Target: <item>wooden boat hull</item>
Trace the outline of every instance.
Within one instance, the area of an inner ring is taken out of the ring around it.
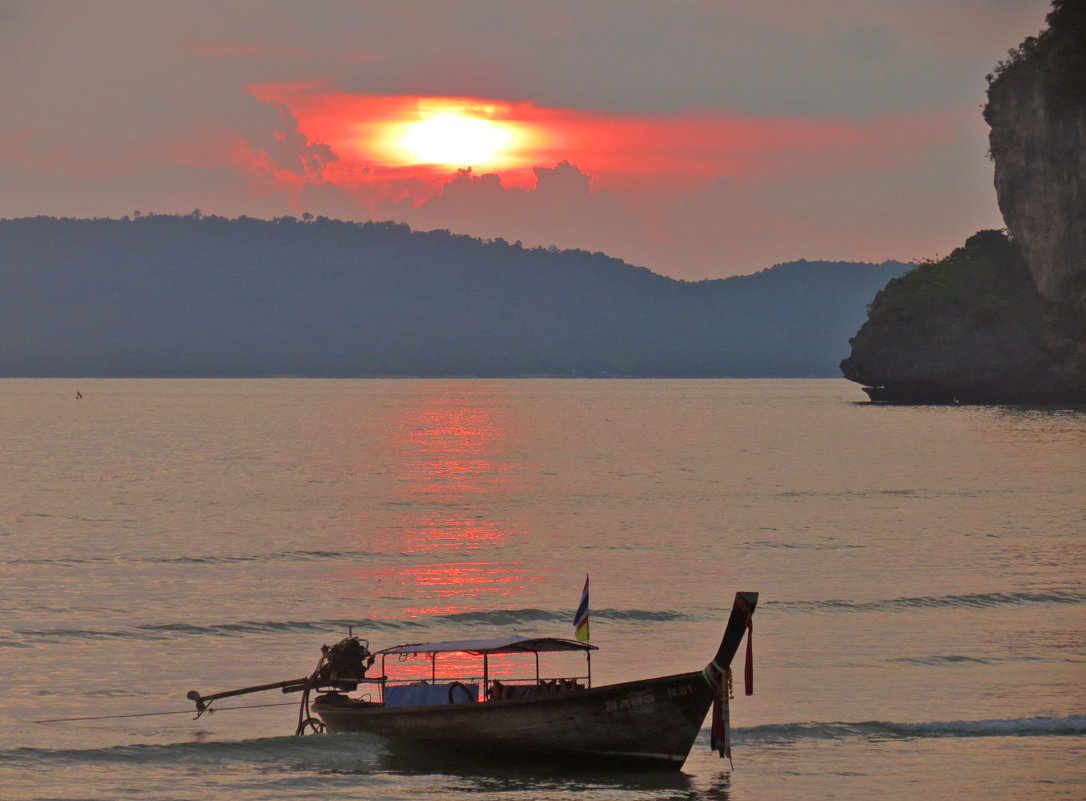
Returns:
[[[430,706],[392,707],[352,699],[334,692],[315,698],[311,709],[323,720],[330,732],[373,733],[401,745],[465,754],[482,751],[490,756],[507,756],[534,763],[568,764],[576,760],[600,767],[626,765],[658,770],[680,770],[707,716],[715,692],[700,671],[587,689],[566,694],[529,698]]]

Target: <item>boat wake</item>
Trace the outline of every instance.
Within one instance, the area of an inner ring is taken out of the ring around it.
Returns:
[[[1064,717],[1035,717],[1029,718],[911,723],[872,721],[854,723],[838,722],[821,722],[776,724],[736,729],[734,733],[736,744],[765,744],[797,742],[807,740],[889,739],[1048,736],[1086,736],[1086,715],[1072,715]],[[702,736],[708,738],[707,732],[703,731]]]
[[[274,765],[290,770],[315,770],[327,772],[363,772],[377,769],[380,754],[384,746],[380,739],[366,734],[292,736],[229,741],[206,741],[148,745],[143,744],[84,749],[59,749],[24,747],[0,751],[0,765],[32,767],[37,766],[65,767],[119,764],[129,765],[138,764],[173,765],[195,767],[237,765]]]
[[[380,737],[366,734],[337,734],[302,737],[292,736],[238,740],[126,745],[85,749],[59,749],[24,747],[0,751],[0,766],[33,768],[126,765],[138,764],[195,767],[245,765],[327,773],[367,773],[387,770],[387,745]],[[732,732],[736,746],[780,745],[806,741],[889,740],[944,738],[1071,736],[1086,736],[1086,714],[1062,717],[1052,717],[911,723],[877,721],[789,723],[737,728]],[[698,739],[708,742],[709,730],[705,728]]]

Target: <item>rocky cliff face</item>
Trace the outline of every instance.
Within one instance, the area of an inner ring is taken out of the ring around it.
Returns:
[[[845,377],[863,384],[872,399],[894,402],[951,403],[1086,404],[1086,0],[1053,0],[1048,29],[1022,43],[991,77],[985,117],[991,127],[990,140],[998,202],[1012,239],[997,231],[980,231],[943,261],[921,265],[886,286],[870,305],[868,320],[851,341],[851,355],[840,364]]]
[[[998,203],[1008,229],[1022,250],[1040,293],[1049,300],[1076,308],[1086,317],[1086,280],[1086,198],[1086,0],[1055,2],[1047,20],[1051,26],[1038,37],[1028,38],[999,69],[990,83],[985,118],[991,127],[990,142]]]

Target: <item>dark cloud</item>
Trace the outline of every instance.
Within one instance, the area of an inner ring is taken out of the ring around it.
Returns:
[[[590,177],[567,161],[554,166],[535,168],[536,185],[530,188],[504,187],[498,175],[477,175],[464,170],[443,187],[440,194],[417,205],[407,202],[377,204],[373,216],[405,222],[422,229],[446,228],[488,238],[500,237],[530,246],[549,246],[618,252],[623,244],[644,239],[643,225],[637,216],[629,212],[615,196],[606,191],[592,192]]]

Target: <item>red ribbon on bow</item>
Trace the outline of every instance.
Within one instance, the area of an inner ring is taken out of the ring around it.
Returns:
[[[753,648],[752,644],[753,630],[753,620],[752,616],[748,616],[747,621],[747,643],[744,673],[745,694],[749,696],[753,695]]]

